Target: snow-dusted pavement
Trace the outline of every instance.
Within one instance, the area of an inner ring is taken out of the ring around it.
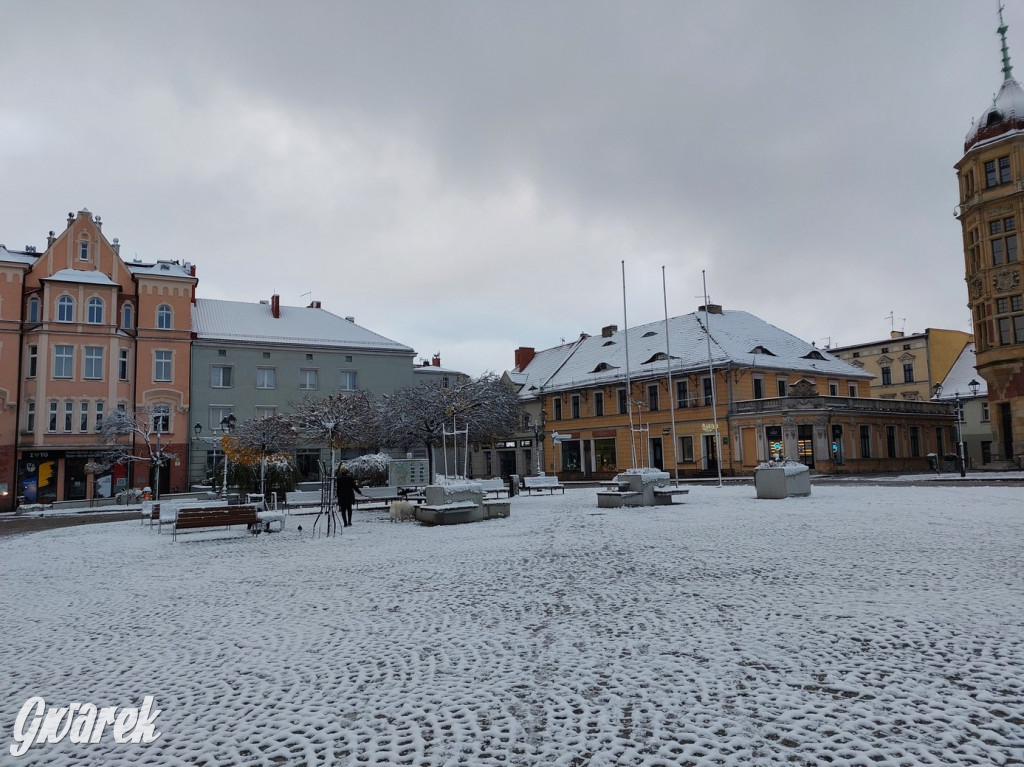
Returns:
[[[695,487],[683,506],[628,510],[598,509],[593,489],[514,499],[511,518],[442,529],[389,523],[381,513],[356,513],[356,525],[339,538],[311,538],[309,517],[291,517],[284,533],[251,538],[240,532],[172,539],[136,522],[81,526],[0,539],[0,603],[6,626],[0,648],[0,764],[468,765],[998,765],[1024,762],[1024,493],[1020,487],[815,486],[811,498],[758,502],[751,487]],[[160,739],[149,745],[117,744],[106,734],[98,744],[44,743],[16,760],[8,751],[19,709],[33,695],[53,705],[135,706],[147,695],[156,699]]]

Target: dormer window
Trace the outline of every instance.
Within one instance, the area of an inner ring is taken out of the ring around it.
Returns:
[[[605,342],[601,345],[606,347],[608,346],[613,345],[616,343],[616,342],[610,340]]]
[[[647,364],[658,361],[663,361],[667,359],[667,355],[663,352],[658,352],[652,356],[643,363],[641,364]]]
[[[590,372],[597,373],[613,369],[615,369],[615,367],[606,362],[601,362]]]
[[[89,243],[86,239],[79,242],[79,261],[89,261]]]
[[[751,349],[749,353],[756,354],[760,354],[772,356],[777,356],[768,349],[762,345],[758,345]]]
[[[649,331],[642,335],[644,336],[641,337],[645,338],[657,335],[658,334],[654,331]]]
[[[812,350],[807,354],[803,356],[804,359],[823,360],[825,359],[821,353],[816,350]]]

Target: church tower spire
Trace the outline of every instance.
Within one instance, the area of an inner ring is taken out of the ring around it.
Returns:
[[[1008,51],[1006,36],[1008,28],[1003,19],[1003,13],[1004,7],[1001,2],[998,7],[999,25],[997,31],[1001,39],[1002,62],[1003,64],[1002,69],[1005,81],[1012,79],[1012,68]]]

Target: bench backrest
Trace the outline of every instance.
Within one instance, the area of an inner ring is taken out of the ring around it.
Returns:
[[[528,476],[524,478],[525,486],[530,487],[541,487],[556,486],[559,484],[557,476],[546,476]]]
[[[239,505],[241,506],[218,507],[202,507],[182,508],[178,512],[175,528],[181,528],[215,526],[221,526],[256,523],[258,519],[257,511],[258,507],[254,505]]]
[[[502,490],[506,488],[505,482],[500,478],[492,478],[488,479],[477,480],[483,491]]]

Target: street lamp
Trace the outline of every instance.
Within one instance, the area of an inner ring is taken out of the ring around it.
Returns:
[[[964,446],[962,429],[963,419],[963,413],[961,395],[957,389],[953,396],[956,410],[957,428],[957,454],[960,467],[960,474],[962,478],[966,477]],[[941,383],[936,383],[934,389],[936,398],[941,397],[942,387]],[[971,388],[974,394],[980,386],[977,381],[973,380],[968,384]]]
[[[225,436],[231,432],[238,421],[232,412],[221,420],[220,424]],[[224,471],[223,488],[222,488],[224,499],[227,500],[228,496],[228,459],[226,449],[224,451]]]

